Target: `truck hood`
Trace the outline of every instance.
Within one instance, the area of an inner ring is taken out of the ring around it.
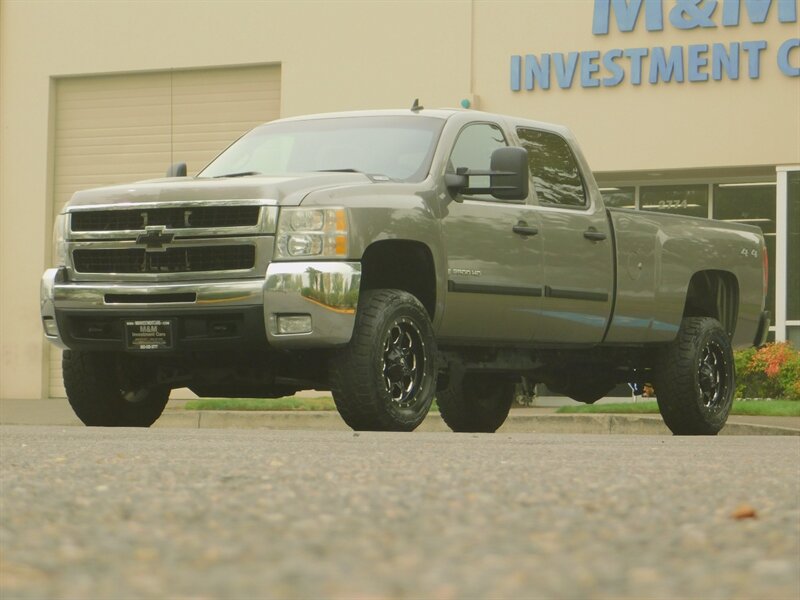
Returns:
[[[77,191],[64,209],[97,205],[147,203],[160,202],[254,199],[275,200],[279,205],[298,206],[309,192],[327,189],[373,185],[373,181],[367,175],[359,173],[304,173],[279,177],[257,176],[210,179],[189,177],[156,179],[127,184]]]

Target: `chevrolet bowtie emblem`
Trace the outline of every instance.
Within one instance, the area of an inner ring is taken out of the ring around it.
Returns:
[[[153,250],[157,251],[162,250],[166,250],[165,245],[170,243],[174,237],[174,233],[165,233],[165,227],[161,226],[154,227],[146,227],[146,233],[137,235],[136,244],[138,245],[142,244],[146,246],[147,251]]]

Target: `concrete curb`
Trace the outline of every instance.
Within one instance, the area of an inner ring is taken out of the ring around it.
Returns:
[[[161,428],[207,428],[335,430],[344,431],[350,430],[336,412],[318,412],[304,411],[284,412],[276,411],[264,412],[232,411],[182,411],[174,410],[165,412],[154,426]],[[659,416],[599,414],[517,415],[512,414],[498,432],[503,433],[564,433],[654,435],[672,435]],[[720,434],[727,435],[779,435],[800,436],[800,430],[793,428],[729,422]],[[437,413],[431,413],[416,431],[431,432],[450,432],[449,428]]]
[[[350,430],[335,411],[279,411],[269,412],[247,411],[195,411],[169,406],[153,427],[187,429],[227,428],[246,429],[291,429],[346,431]],[[531,409],[520,409],[512,411],[499,433],[558,433],[672,435],[658,415],[580,414],[531,414]],[[0,403],[0,425],[35,425],[82,426],[65,399],[43,399],[39,400],[5,400]],[[797,417],[775,418],[767,424],[758,424],[758,419],[732,415],[721,433],[725,435],[781,435],[800,436],[800,421]],[[417,430],[428,432],[450,432],[438,413],[431,413]]]

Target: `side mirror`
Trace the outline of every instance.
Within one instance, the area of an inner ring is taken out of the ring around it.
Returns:
[[[499,148],[492,152],[490,166],[490,187],[492,196],[499,199],[508,200],[524,200],[528,197],[529,189],[528,155],[526,149],[512,146]]]
[[[184,162],[172,164],[167,171],[166,177],[185,177],[187,174],[187,164]]]
[[[494,150],[490,157],[490,170],[471,170],[463,167],[457,168],[456,173],[445,173],[445,185],[450,191],[455,201],[460,202],[459,194],[473,195],[489,194],[499,199],[508,200],[524,200],[528,198],[529,188],[528,155],[525,149],[517,147],[504,147]],[[489,176],[491,185],[487,188],[470,187],[469,178],[478,176],[483,177]]]

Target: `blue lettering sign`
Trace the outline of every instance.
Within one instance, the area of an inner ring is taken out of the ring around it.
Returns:
[[[595,0],[592,32],[596,35],[607,35],[609,31],[609,23],[612,10],[615,17],[617,26],[621,32],[633,32],[644,2],[645,10],[645,23],[648,31],[663,31],[663,13],[662,0],[611,0]]]
[[[579,54],[578,52],[570,52],[567,56],[566,62],[563,53],[554,53],[552,56],[552,61],[559,87],[563,89],[571,88],[576,70]]]
[[[624,69],[614,61],[623,56],[623,51],[619,49],[614,49],[607,52],[603,55],[603,67],[613,75],[602,80],[603,86],[608,87],[616,86],[624,80],[625,74]]]
[[[642,59],[647,56],[649,52],[647,48],[631,48],[623,51],[624,56],[628,57],[631,62],[631,83],[634,85],[640,85],[642,81]]]
[[[668,58],[663,47],[656,47],[652,49],[651,57],[649,82],[652,84],[658,83],[659,80],[666,82],[672,81],[673,76],[676,82],[680,83],[684,81],[683,62],[683,48],[680,46],[672,46]]]
[[[708,81],[708,72],[701,72],[701,69],[707,67],[708,63],[707,52],[708,54],[708,45],[704,44],[698,44],[688,46],[688,69],[687,79],[691,82]]]
[[[759,41],[751,41],[743,42],[742,45],[743,50],[748,54],[748,75],[750,79],[758,79],[760,76],[760,67],[761,53],[767,46],[767,42],[763,40]]]
[[[738,80],[739,76],[739,43],[733,42],[730,46],[729,51],[722,43],[715,43],[712,47],[712,78],[716,81],[722,80],[723,70],[728,79],[734,80]]]
[[[676,0],[676,4],[669,14],[670,23],[677,29],[693,29],[698,27],[711,28],[716,27],[715,23],[710,19],[717,6],[717,0]]]
[[[749,19],[752,24],[760,24],[765,22],[769,11],[772,5],[772,0],[745,0],[746,11]],[[741,4],[740,0],[725,0],[722,13],[722,25],[728,27],[739,26],[740,20],[740,10]],[[793,23],[797,22],[797,5],[796,0],[778,0],[778,18],[780,23]]]
[[[792,77],[796,77],[800,76],[800,66],[791,66],[789,59],[789,55],[792,49],[800,48],[800,38],[793,38],[785,41],[780,47],[778,53],[778,65],[781,71],[786,75]]]
[[[582,87],[600,87],[600,81],[593,75],[600,70],[600,66],[597,62],[600,56],[600,51],[585,51],[580,53],[581,63],[581,83]]]
[[[541,89],[546,90],[550,88],[550,54],[542,54],[541,61],[534,55],[526,55],[525,60],[525,86],[527,90],[533,90],[537,81]]]
[[[521,89],[520,84],[521,62],[521,56],[517,55],[511,55],[510,74],[510,83],[512,91],[518,91]]]

